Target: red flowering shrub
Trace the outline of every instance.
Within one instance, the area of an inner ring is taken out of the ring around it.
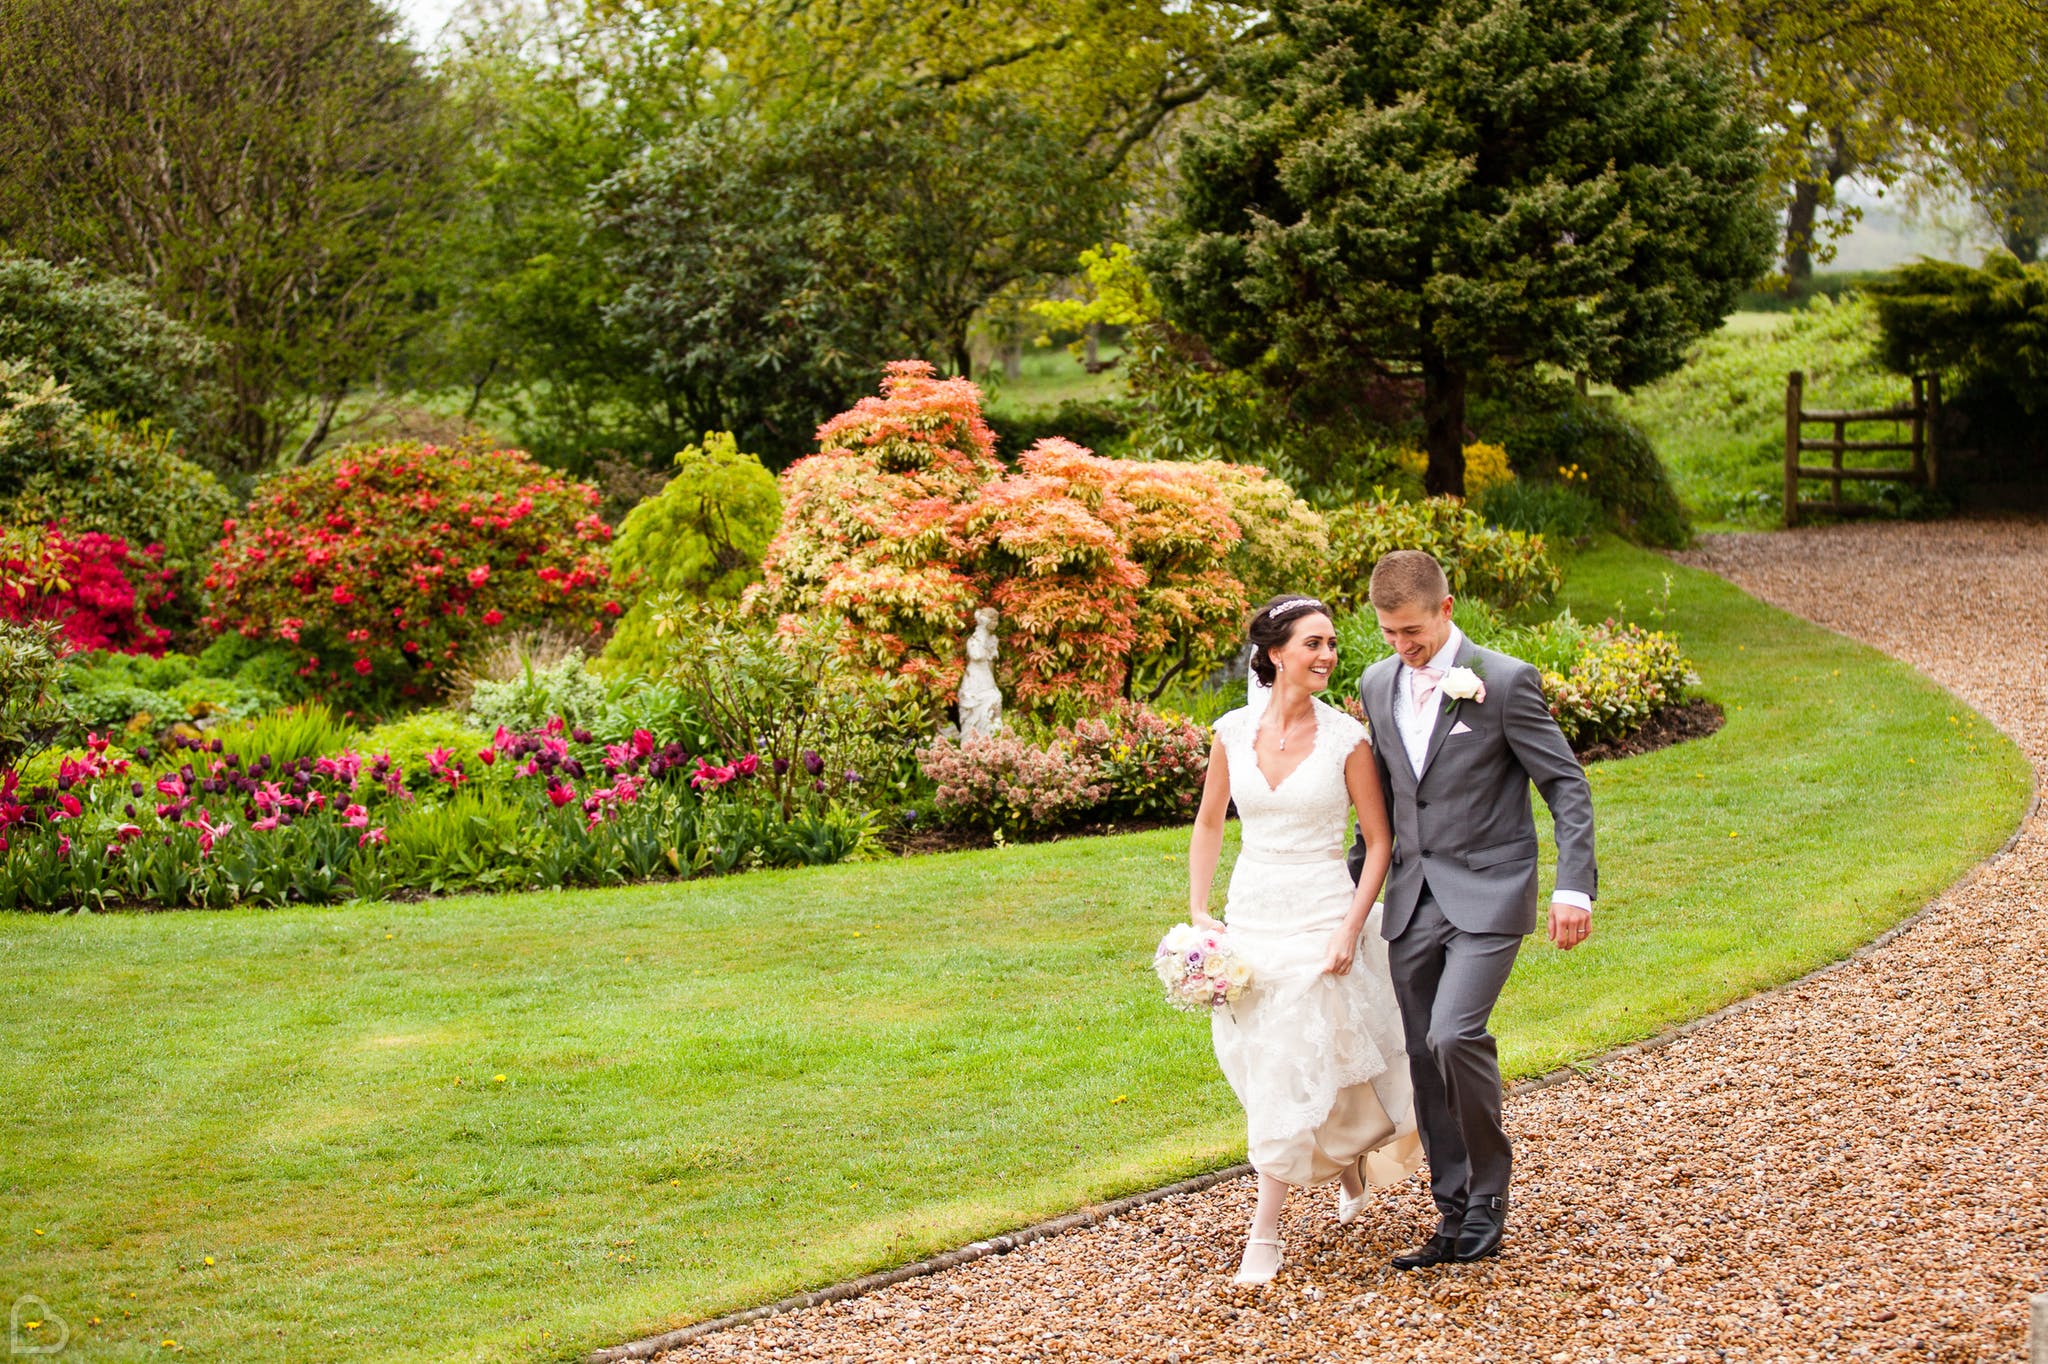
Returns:
[[[161,567],[162,546],[153,545],[133,556],[125,539],[96,532],[68,535],[62,525],[0,529],[0,618],[17,623],[39,620],[57,623],[72,651],[100,650],[161,656],[170,640],[170,633],[156,626],[148,613],[170,600],[169,572]]]
[[[566,621],[594,632],[619,609],[610,596],[605,547],[613,532],[594,512],[598,491],[545,469],[521,451],[403,444],[341,449],[263,484],[241,520],[228,520],[206,582],[211,629],[285,642],[304,650],[303,674],[319,673],[338,691],[403,677],[409,694],[433,688],[443,667],[483,631]]]
[[[1255,555],[1245,553],[1246,522],[1273,509],[1263,473],[1219,464],[1175,464],[1103,459],[1066,440],[1044,439],[1024,453],[1014,474],[997,462],[976,387],[963,379],[937,379],[928,363],[905,361],[889,365],[881,398],[868,398],[819,429],[820,453],[795,463],[782,477],[784,514],[753,601],[790,619],[824,611],[846,619],[850,651],[876,671],[898,674],[950,701],[964,668],[964,641],[975,607],[992,604],[1000,613],[998,675],[1011,702],[1027,709],[1067,702],[1104,706],[1129,690],[1131,682],[1229,652],[1248,602],[1243,570],[1266,570],[1284,551],[1263,526]],[[1320,523],[1302,507],[1304,533],[1320,534]],[[1282,484],[1274,484],[1283,508],[1296,502]]]

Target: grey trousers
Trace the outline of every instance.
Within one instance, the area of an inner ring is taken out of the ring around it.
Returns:
[[[1447,922],[1431,890],[1425,886],[1410,924],[1389,944],[1391,973],[1401,1013],[1417,1109],[1418,1126],[1430,1170],[1432,1195],[1441,1213],[1455,1221],[1471,1201],[1508,1192],[1512,1155],[1501,1119],[1502,1090],[1495,1039],[1487,1029],[1490,1014],[1509,975],[1521,942],[1520,935],[1466,933]]]

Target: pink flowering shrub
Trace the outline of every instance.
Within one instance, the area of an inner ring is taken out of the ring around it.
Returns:
[[[962,741],[938,740],[920,755],[924,774],[936,784],[935,804],[949,821],[1008,831],[1044,830],[1070,823],[1101,803],[1108,791],[1098,777],[1096,765],[1063,742],[1038,745],[1009,733]]]
[[[356,691],[398,678],[406,695],[436,691],[450,661],[484,633],[557,622],[596,632],[621,609],[612,595],[605,549],[613,531],[596,515],[597,491],[546,469],[518,450],[405,444],[340,449],[263,484],[243,517],[225,522],[216,557],[205,579],[210,628],[283,643],[303,651],[302,675],[321,677],[331,690]]]
[[[124,539],[94,531],[70,536],[62,525],[0,529],[0,618],[17,623],[39,620],[58,624],[71,651],[97,650],[161,655],[170,641],[170,633],[155,626],[148,613],[170,601],[170,573],[161,567],[162,546],[149,546],[137,556]]]
[[[1204,730],[1188,721],[1161,716],[1140,705],[1126,701],[1095,717],[1051,729],[1042,743],[1009,732],[967,741],[939,740],[919,753],[922,769],[937,788],[934,800],[941,814],[953,822],[1012,831],[1044,830],[1084,819],[1178,819],[1193,815],[1206,771],[1209,744]]]

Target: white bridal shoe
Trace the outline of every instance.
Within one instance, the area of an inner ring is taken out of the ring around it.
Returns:
[[[1232,1282],[1241,1286],[1258,1286],[1268,1283],[1274,1278],[1282,1264],[1281,1242],[1277,1239],[1251,1238],[1248,1242],[1238,1271]],[[1270,1248],[1270,1263],[1267,1263],[1267,1256],[1260,1248]]]
[[[1371,1187],[1364,1176],[1364,1159],[1362,1155],[1355,1168],[1361,1185],[1360,1193],[1355,1197],[1345,1193],[1341,1181],[1337,1185],[1337,1220],[1340,1225],[1347,1225],[1353,1222],[1371,1199]]]

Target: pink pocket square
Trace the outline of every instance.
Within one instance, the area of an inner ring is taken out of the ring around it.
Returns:
[[[1449,735],[1453,736],[1461,734],[1467,734],[1473,732],[1470,726],[1461,721],[1457,721],[1449,732]]]

